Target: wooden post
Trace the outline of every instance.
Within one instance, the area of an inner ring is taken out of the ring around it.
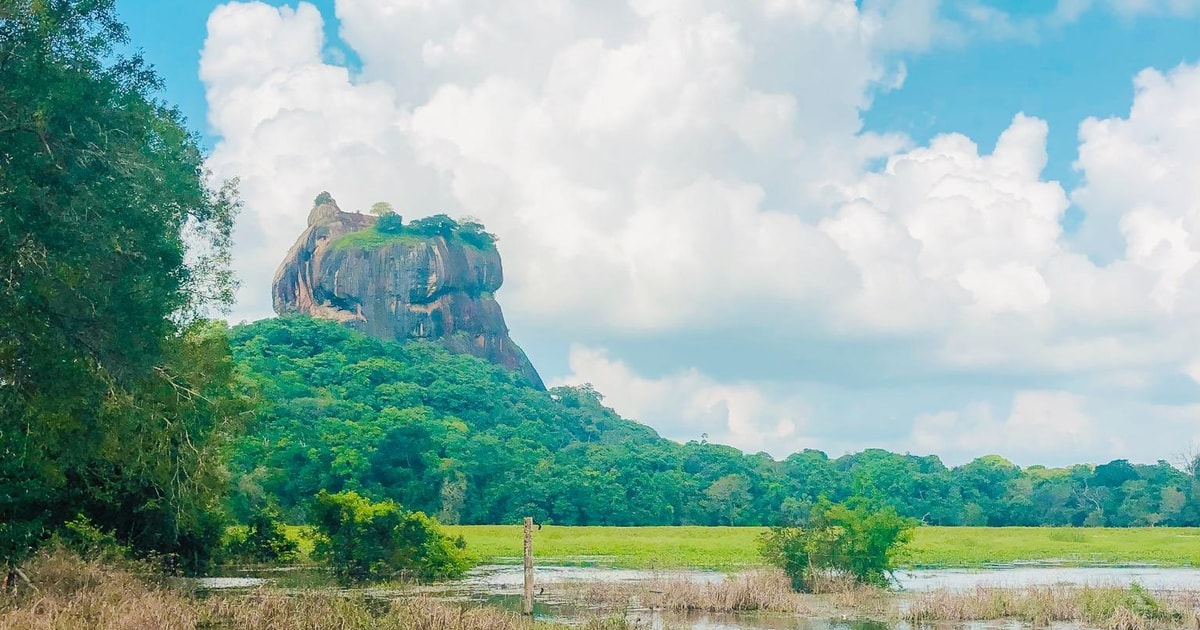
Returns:
[[[524,614],[528,616],[533,616],[533,566],[532,545],[533,517],[524,517]]]

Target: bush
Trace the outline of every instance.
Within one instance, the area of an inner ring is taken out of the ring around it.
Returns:
[[[910,540],[917,521],[899,515],[893,508],[871,509],[863,502],[848,504],[833,504],[823,497],[813,508],[807,523],[799,526],[774,527],[759,538],[760,551],[767,562],[785,570],[796,591],[815,592],[823,579],[830,577],[848,577],[861,584],[887,587],[898,550]]]
[[[322,490],[315,499],[312,519],[319,532],[314,553],[329,563],[340,578],[351,580],[366,580],[399,577],[423,582],[460,577],[470,566],[463,538],[452,539],[443,534],[438,523],[421,512],[407,512],[392,500],[374,503],[352,491],[345,491],[334,494]]]
[[[76,554],[81,558],[88,561],[109,562],[126,559],[132,556],[131,550],[120,542],[112,532],[103,530],[92,523],[86,516],[81,515],[66,523],[52,536],[51,545]]]
[[[228,533],[225,545],[227,556],[232,559],[254,562],[289,562],[295,559],[298,553],[298,544],[287,537],[285,528],[277,512],[269,508],[254,512],[245,526],[234,528]]]
[[[402,232],[403,228],[402,217],[396,213],[390,211],[380,215],[375,227],[376,231],[385,234],[398,234]]]
[[[409,232],[420,236],[433,237],[438,236],[449,239],[453,236],[459,225],[455,220],[444,214],[438,214],[410,221],[408,228]]]
[[[323,191],[315,197],[314,202],[314,206],[319,206],[324,204],[333,203],[333,199],[330,193],[326,191]]]
[[[459,224],[456,232],[460,239],[466,244],[477,249],[486,250],[495,247],[496,236],[486,231],[481,223],[474,221],[464,221]]]

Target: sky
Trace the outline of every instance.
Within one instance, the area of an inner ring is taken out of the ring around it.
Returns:
[[[408,219],[440,212],[478,218],[498,237],[507,282],[497,294],[511,331],[550,385],[592,382],[614,409],[676,440],[707,439],[780,457],[807,447],[838,455],[873,447],[940,456],[951,465],[996,452],[1021,465],[1171,459],[1200,439],[1200,39],[1200,0],[1061,0],[1046,3],[915,0],[324,0],[314,3],[117,0],[132,39],[165,78],[164,98],[179,105],[210,151],[208,165],[217,178],[239,177],[245,207],[236,227],[234,267],[243,281],[231,322],[271,317],[270,281],[319,191],[328,190],[347,211],[388,200]]]

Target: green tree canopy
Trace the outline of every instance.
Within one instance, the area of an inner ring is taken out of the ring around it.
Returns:
[[[893,507],[872,507],[864,500],[835,504],[822,497],[813,508],[806,522],[799,525],[773,528],[760,537],[760,551],[768,562],[784,569],[791,579],[794,589],[807,592],[819,592],[823,577],[843,575],[859,583],[887,587],[898,553],[911,539],[917,520],[900,516]]]
[[[198,548],[187,537],[198,534],[213,475],[208,438],[230,413],[232,367],[224,334],[199,322],[207,310],[231,302],[235,285],[229,267],[230,228],[237,205],[232,184],[214,190],[205,171],[197,137],[187,130],[178,111],[155,99],[161,80],[140,57],[119,54],[128,39],[111,0],[8,0],[0,23],[0,302],[0,553],[0,561],[18,560],[49,529],[84,509],[93,522],[160,549]]]

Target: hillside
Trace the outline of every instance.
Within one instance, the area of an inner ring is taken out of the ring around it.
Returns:
[[[887,503],[932,525],[1200,525],[1200,482],[1164,462],[1148,466],[1118,460],[1101,466],[1081,465],[1061,469],[1019,468],[993,455],[950,469],[935,456],[919,457],[874,449],[833,459],[811,449],[777,462],[765,454],[746,454],[727,446],[701,442],[675,443],[603,406],[601,395],[589,387],[558,387],[545,392],[529,385],[519,375],[472,356],[453,354],[428,341],[400,343],[379,340],[329,321],[291,315],[238,326],[232,332],[233,350],[248,387],[258,392],[258,422],[236,442],[231,458],[234,513],[244,516],[252,505],[276,502],[293,522],[303,522],[305,505],[319,489],[354,489],[377,498],[392,498],[452,523],[512,523],[529,514],[544,522],[568,525],[758,525],[798,518],[820,494],[838,500],[859,496]]]

